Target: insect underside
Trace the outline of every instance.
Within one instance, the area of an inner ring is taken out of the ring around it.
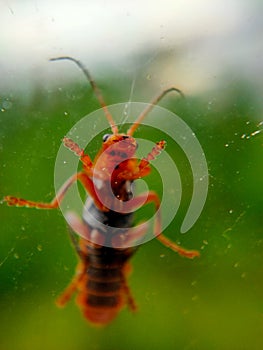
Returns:
[[[194,250],[187,250],[176,244],[162,234],[160,210],[160,201],[158,195],[152,191],[133,197],[132,189],[133,183],[138,179],[146,176],[151,172],[150,163],[161,153],[165,146],[165,141],[159,141],[149,153],[143,159],[137,159],[135,153],[138,146],[133,135],[142,121],[155,105],[169,92],[176,91],[182,94],[180,90],[173,87],[164,91],[155,98],[151,102],[132,125],[126,134],[120,133],[104,101],[100,91],[87,70],[80,62],[70,57],[58,57],[51,61],[67,59],[76,63],[88,79],[95,93],[109,123],[112,134],[106,134],[103,138],[102,147],[93,161],[74,141],[67,137],[63,139],[64,146],[77,155],[83,166],[82,170],[70,177],[57,193],[53,200],[49,203],[36,202],[7,195],[4,199],[8,205],[44,209],[53,209],[58,208],[70,186],[76,181],[80,181],[87,193],[88,197],[84,206],[82,218],[70,212],[67,218],[72,230],[78,235],[71,234],[79,259],[75,275],[72,281],[57,301],[58,306],[64,306],[75,291],[77,295],[77,303],[81,309],[86,319],[95,325],[106,325],[111,322],[126,304],[132,312],[136,310],[136,306],[127,283],[127,278],[131,270],[130,259],[136,251],[139,243],[147,233],[147,225],[143,224],[133,227],[133,212],[142,205],[153,204],[156,212],[154,227],[154,236],[163,244],[184,257],[191,258],[199,256],[199,252]]]

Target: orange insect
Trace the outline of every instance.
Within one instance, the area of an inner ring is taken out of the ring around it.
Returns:
[[[96,84],[85,67],[77,60],[71,57],[59,57],[50,60],[62,60],[66,59],[75,62],[87,77],[104,111],[111,128],[112,134],[104,134],[102,147],[93,161],[74,141],[66,137],[63,140],[64,145],[78,156],[83,165],[83,169],[69,178],[50,203],[35,202],[7,195],[4,199],[8,205],[44,209],[57,209],[69,187],[77,180],[81,182],[88,194],[88,198],[85,204],[82,219],[71,213],[69,217],[70,226],[79,236],[78,240],[72,235],[73,240],[80,260],[73,280],[56,302],[60,306],[65,305],[74,292],[78,293],[77,302],[86,319],[94,325],[107,325],[114,319],[122,308],[127,304],[131,311],[136,311],[136,306],[127,283],[127,277],[130,270],[129,260],[136,250],[138,246],[132,242],[139,242],[146,235],[147,227],[143,225],[132,227],[133,219],[133,212],[141,205],[150,203],[154,204],[156,215],[154,230],[154,234],[159,241],[184,257],[191,258],[199,256],[199,252],[194,250],[188,251],[166,238],[161,232],[160,201],[158,195],[152,191],[132,198],[132,183],[137,179],[147,176],[150,172],[150,162],[165,148],[165,141],[159,141],[148,155],[140,160],[135,157],[137,143],[133,135],[142,121],[155,105],[170,91],[182,92],[173,87],[164,91],[151,102],[125,134],[118,132],[118,128],[113,119]]]

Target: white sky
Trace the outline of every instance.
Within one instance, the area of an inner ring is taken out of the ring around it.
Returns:
[[[262,72],[262,6],[260,1],[250,0],[159,0],[155,1],[139,0],[82,0],[0,0],[0,51],[1,91],[4,86],[15,86],[17,79],[30,79],[30,72],[36,78],[37,72],[42,71],[41,76],[50,73],[48,58],[63,55],[71,55],[81,60],[90,67],[99,66],[109,67],[113,65],[120,73],[131,70],[136,71],[142,67],[130,67],[131,58],[150,48],[143,61],[146,71],[148,66],[162,50],[171,51],[171,66],[163,74],[169,77],[173,75],[176,49],[184,51],[177,64],[180,72],[176,72],[177,77],[192,84],[192,89],[208,88],[216,74],[227,67],[238,68],[249,77],[257,79]]]

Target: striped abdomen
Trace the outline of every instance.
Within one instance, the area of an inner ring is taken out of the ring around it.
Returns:
[[[78,288],[79,293],[77,301],[87,319],[94,324],[105,325],[114,319],[122,307],[123,307],[127,304],[131,309],[135,309],[135,306],[127,285],[126,278],[129,268],[128,260],[134,252],[135,248],[116,249],[107,247],[94,247],[86,241],[82,242],[82,248],[84,242],[86,250],[87,263],[82,266],[87,271],[83,272],[83,277],[79,283]]]

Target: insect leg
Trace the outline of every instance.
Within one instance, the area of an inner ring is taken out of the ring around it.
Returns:
[[[154,234],[159,241],[164,245],[181,255],[188,258],[192,258],[200,256],[199,252],[194,250],[187,250],[173,242],[166,237],[161,233],[161,217],[159,208],[160,206],[160,200],[158,196],[155,192],[151,191],[147,193],[144,193],[133,199],[131,201],[132,206],[131,209],[135,210],[142,205],[145,205],[149,203],[153,203],[155,206],[156,216],[154,226]]]
[[[148,168],[150,161],[154,160],[160,153],[164,148],[166,144],[167,143],[163,140],[157,142],[150,153],[140,161],[138,168],[139,171],[138,172],[137,176],[142,177],[148,174]]]
[[[76,234],[82,238],[91,242],[97,243],[95,244],[103,245],[105,241],[105,236],[102,234],[97,230],[90,230],[88,226],[84,223],[82,219],[80,219],[78,215],[77,215],[73,212],[69,211],[71,212],[67,212],[65,216],[67,221],[72,229]],[[71,236],[71,240],[77,252],[81,259],[82,258],[86,256],[84,255],[83,257],[82,251],[79,247],[75,234],[70,231]]]
[[[78,179],[79,175],[79,173],[77,173],[70,177],[63,185],[57,193],[57,194],[50,203],[35,202],[12,196],[6,196],[4,197],[4,201],[6,201],[9,206],[27,207],[31,208],[46,209],[53,209],[58,207],[60,202],[71,185]]]
[[[198,251],[194,250],[188,250],[176,244],[170,240],[162,234],[161,234],[157,236],[157,238],[162,244],[176,252],[180,255],[190,259],[201,256],[200,255],[200,253]]]
[[[135,301],[133,297],[130,289],[128,285],[125,276],[125,272],[127,275],[127,272],[123,271],[122,274],[122,280],[123,290],[125,294],[127,299],[127,303],[130,310],[134,312],[138,309],[137,308]],[[127,269],[130,270],[130,264],[128,265],[126,265],[125,267],[126,271]]]
[[[87,267],[87,263],[84,263],[82,260],[78,265],[76,271],[76,273],[71,282],[61,295],[60,295],[56,301],[57,306],[62,307],[69,301],[73,293],[76,291],[81,280],[85,275]]]
[[[57,194],[50,203],[35,202],[11,196],[5,196],[4,201],[10,206],[27,207],[31,208],[46,209],[53,209],[58,208],[59,204],[63,199],[67,191],[70,187],[75,181],[79,180],[87,191],[93,198],[95,203],[100,210],[106,210],[100,201],[96,193],[93,182],[88,176],[88,175],[82,172],[79,172],[70,177],[58,191]]]
[[[89,171],[92,167],[92,162],[90,158],[87,154],[84,153],[84,150],[79,147],[77,143],[75,143],[72,139],[65,137],[64,136],[63,142],[65,147],[66,147],[76,154],[80,159],[84,166],[85,171]]]
[[[118,174],[118,178],[120,179],[131,180],[135,180],[144,176],[148,175],[151,170],[149,166],[151,161],[155,159],[165,147],[166,143],[164,140],[162,140],[156,143],[156,144],[148,155],[140,160],[138,164],[134,163],[132,172],[129,168],[128,172],[125,166],[126,162],[123,162],[122,168],[123,170]],[[128,160],[129,162],[132,160]]]
[[[79,245],[79,241],[76,236],[75,232],[74,232],[71,227],[72,226],[68,227],[68,231],[69,237],[74,248],[75,248],[76,252],[81,260],[83,257],[83,255]]]
[[[66,219],[73,231],[80,236],[85,239],[88,240],[90,239],[90,233],[87,225],[84,224],[82,220],[78,217],[78,215],[70,211],[71,212],[66,213]],[[78,243],[74,234],[70,231],[71,240],[77,251],[80,256],[80,251],[78,244]]]
[[[73,231],[69,228],[69,235],[72,243],[80,259],[80,261],[77,266],[75,275],[69,285],[59,297],[56,302],[58,306],[62,307],[68,302],[72,295],[78,288],[80,284],[82,279],[86,276],[87,268],[89,264],[87,252],[86,254],[85,250],[85,243],[83,243],[87,241],[81,240],[82,241],[77,240]],[[76,225],[80,231],[81,224],[83,232],[85,226],[85,232],[86,238],[90,236],[89,230],[87,226],[83,224],[79,218],[74,214],[74,219],[73,218],[73,214],[71,214],[71,221],[70,223],[73,227],[75,231]],[[74,220],[74,224],[73,223]]]
[[[146,233],[148,228],[148,224],[146,223],[142,223],[139,225],[131,228],[126,232],[122,234],[118,234],[113,237],[111,241],[112,247],[115,248],[125,248],[129,246],[132,246],[141,239],[143,238],[143,237]]]

